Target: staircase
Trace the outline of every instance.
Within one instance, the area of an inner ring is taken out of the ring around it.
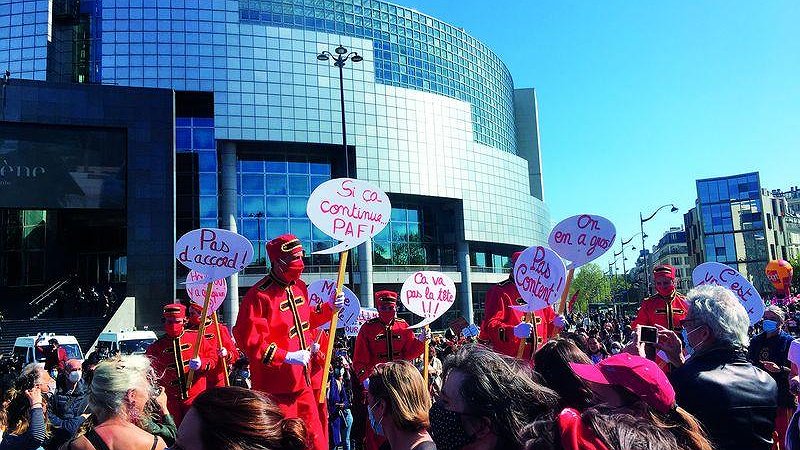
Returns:
[[[46,319],[3,320],[0,326],[0,354],[6,355],[12,352],[14,344],[16,338],[22,336],[35,336],[38,332],[70,335],[74,335],[85,353],[95,341],[109,319],[101,317],[80,317],[76,318]]]

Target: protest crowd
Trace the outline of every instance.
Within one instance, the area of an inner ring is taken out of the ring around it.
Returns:
[[[433,332],[427,327],[414,328],[397,316],[398,292],[380,291],[373,295],[378,316],[364,323],[355,339],[336,334],[327,374],[326,351],[331,334],[320,326],[330,321],[345,299],[341,294],[312,306],[302,276],[304,251],[297,237],[283,234],[266,244],[271,271],[245,294],[231,333],[200,305],[165,299],[162,336],[142,355],[90,355],[83,361],[67,360],[57,341],[45,343],[46,364],[14,365],[13,361],[2,361],[1,450],[70,449],[74,450],[181,449],[186,450],[303,449],[430,450],[481,449],[626,450],[643,449],[736,450],[800,449],[797,396],[800,391],[798,321],[787,278],[773,280],[777,292],[755,324],[735,293],[723,286],[699,286],[683,294],[676,291],[675,269],[665,264],[652,270],[656,293],[643,301],[635,317],[616,316],[612,313],[586,315],[551,306],[535,311],[519,310],[520,294],[513,275],[489,289],[483,323]]]

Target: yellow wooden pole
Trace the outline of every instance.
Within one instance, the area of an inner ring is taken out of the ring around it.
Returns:
[[[215,310],[212,317],[216,330],[218,344],[220,349],[224,348],[222,338],[221,339],[220,327],[217,314]],[[224,357],[220,357],[223,365],[224,374],[225,378],[225,385],[226,387],[230,386],[229,373],[226,359]]]
[[[567,302],[567,298],[569,294],[569,291],[574,274],[574,268],[570,268],[568,272],[564,290],[562,294],[559,306],[558,313],[560,315],[564,315],[566,308]]]
[[[428,387],[429,373],[429,348],[430,340],[426,339],[424,343],[424,361],[423,359],[424,365],[423,373],[425,384]],[[430,327],[426,325],[425,327],[426,335]]]
[[[201,317],[195,346],[193,354],[193,359],[198,357],[199,355],[200,348],[205,330],[205,322],[207,318],[208,309],[210,297],[213,285],[213,281],[207,285]],[[188,391],[193,381],[194,371],[190,369],[186,379],[186,385],[187,397],[188,395]],[[182,373],[183,369],[182,367],[177,369],[181,375]]]
[[[325,362],[323,368],[323,377],[320,389],[319,403],[323,403],[327,395],[327,388],[329,377],[329,372],[333,351],[335,341],[336,329],[338,321],[338,310],[334,309],[329,328],[329,337],[326,354]],[[338,272],[336,292],[335,294],[338,298],[342,291],[349,250],[340,253],[339,271]]]

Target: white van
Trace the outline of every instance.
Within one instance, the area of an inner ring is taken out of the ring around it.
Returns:
[[[49,340],[55,338],[61,347],[65,349],[68,359],[84,360],[84,356],[79,344],[75,337],[70,335],[59,335],[51,333],[39,335],[37,342],[37,336],[26,336],[16,338],[13,351],[13,354],[26,364],[33,362],[38,362],[43,363],[45,360],[44,354],[35,347],[37,343],[41,347],[46,347]]]
[[[104,332],[100,334],[96,349],[101,354],[111,355],[120,354],[126,355],[135,354],[144,354],[150,344],[157,340],[157,336],[153,331],[145,330],[136,331]]]

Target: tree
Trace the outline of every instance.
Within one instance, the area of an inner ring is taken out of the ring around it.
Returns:
[[[800,255],[789,261],[793,268],[793,277],[791,285],[791,290],[794,295],[800,294]]]
[[[611,292],[609,278],[597,264],[589,263],[579,269],[572,282],[569,293],[569,299],[577,291],[579,291],[574,310],[586,311],[589,303],[599,303],[608,302],[611,298]]]

